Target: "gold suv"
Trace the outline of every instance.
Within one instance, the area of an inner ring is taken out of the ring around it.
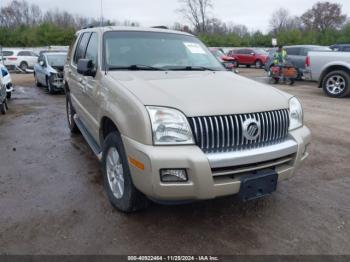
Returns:
[[[162,29],[126,27],[85,28],[77,33],[75,43],[71,49],[65,69],[65,84],[67,113],[70,130],[74,133],[80,132],[101,161],[105,186],[110,202],[118,209],[124,212],[130,212],[146,207],[150,200],[165,203],[209,199],[236,194],[244,201],[269,195],[276,190],[278,182],[292,176],[297,168],[308,155],[307,148],[310,142],[310,131],[303,123],[303,109],[297,98],[273,88],[242,77],[226,70],[199,39],[187,33]]]

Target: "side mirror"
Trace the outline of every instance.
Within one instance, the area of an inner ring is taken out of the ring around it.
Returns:
[[[39,60],[39,64],[40,66],[44,66],[45,64],[43,60]]]
[[[255,53],[253,52],[250,54],[253,56],[255,56]]]
[[[88,59],[80,59],[78,62],[77,68],[77,72],[85,76],[90,76],[94,77],[96,74],[96,72],[94,68],[93,61]]]

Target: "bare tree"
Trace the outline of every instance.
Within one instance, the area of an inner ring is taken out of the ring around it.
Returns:
[[[183,5],[181,9],[177,10],[182,13],[185,18],[192,24],[196,32],[205,33],[207,30],[208,21],[210,20],[208,13],[209,13],[210,8],[212,8],[212,0],[179,0]]]
[[[287,9],[281,8],[275,11],[272,15],[271,20],[270,18],[269,24],[271,31],[276,34],[276,33],[293,29],[300,29],[302,23],[299,17],[293,17]]]
[[[327,2],[318,2],[310,9],[303,14],[301,18],[306,28],[321,31],[328,29],[338,29],[342,27],[346,21],[347,17],[345,14],[342,14],[342,6],[339,4]]]

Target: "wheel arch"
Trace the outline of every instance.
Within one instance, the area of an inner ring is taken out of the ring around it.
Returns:
[[[120,134],[120,129],[119,129],[117,124],[112,119],[107,116],[103,116],[100,122],[100,126],[99,135],[100,144],[102,147],[105,139],[108,135],[109,134],[113,132],[118,132],[116,133]]]

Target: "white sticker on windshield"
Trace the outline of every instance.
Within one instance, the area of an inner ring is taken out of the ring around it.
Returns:
[[[205,50],[198,44],[196,43],[184,42],[184,44],[189,51],[194,54],[206,54]]]

